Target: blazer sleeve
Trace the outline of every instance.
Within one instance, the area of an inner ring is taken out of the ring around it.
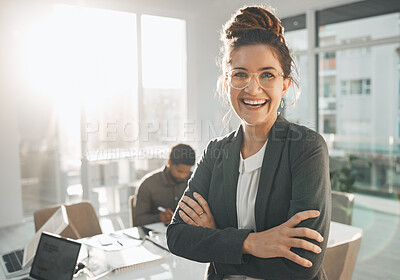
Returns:
[[[242,263],[242,246],[243,242],[251,230],[240,230],[232,227],[221,229],[213,229],[187,225],[180,217],[178,213],[180,209],[179,203],[171,223],[167,229],[167,241],[169,249],[174,254],[192,260],[200,262],[216,262],[230,264],[238,264]],[[218,143],[214,142],[210,142],[197,165],[185,191],[184,195],[193,198],[193,193],[196,192],[200,194],[208,201],[208,196],[212,173],[215,161],[218,157]]]
[[[295,149],[294,155],[291,168],[292,174],[292,198],[290,203],[289,218],[298,212],[311,209],[320,211],[320,216],[314,219],[308,219],[301,222],[297,227],[305,227],[313,229],[317,231],[323,236],[324,240],[320,243],[314,240],[308,240],[322,248],[320,255],[303,249],[293,248],[292,251],[301,256],[311,261],[313,265],[311,269],[302,269],[306,275],[310,278],[321,268],[328,242],[331,217],[331,190],[329,170],[329,156],[327,147],[323,137],[314,132],[307,134],[305,141],[301,141]]]
[[[242,274],[257,278],[280,279],[322,279],[324,274],[321,268],[322,262],[326,249],[328,240],[331,210],[331,204],[329,172],[329,158],[327,148],[325,142],[319,134],[310,131],[303,139],[292,142],[289,162],[292,176],[292,194],[288,216],[288,219],[300,211],[309,210],[320,210],[320,216],[314,219],[309,219],[301,222],[297,227],[305,227],[313,229],[317,231],[324,237],[324,241],[320,243],[314,240],[307,240],[321,247],[322,251],[319,255],[307,250],[296,248],[290,249],[300,256],[311,261],[314,266],[307,268],[299,265],[285,258],[270,258],[264,259],[255,257],[247,254],[244,259],[247,261],[246,265],[228,265],[216,263],[215,265],[216,269],[219,274]]]

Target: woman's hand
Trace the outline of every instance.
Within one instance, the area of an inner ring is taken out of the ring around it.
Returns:
[[[315,218],[319,216],[319,211],[311,210],[297,213],[286,222],[273,228],[262,232],[250,233],[245,240],[243,244],[243,253],[253,255],[257,257],[264,258],[283,257],[305,267],[311,267],[312,263],[308,260],[299,256],[290,250],[292,247],[304,249],[318,254],[321,252],[321,248],[315,244],[297,237],[303,237],[315,240],[319,242],[323,242],[323,238],[317,231],[307,228],[294,228],[302,221],[311,218]]]
[[[196,200],[191,199],[190,197],[184,196],[181,201],[179,205],[182,210],[179,210],[179,214],[183,221],[187,224],[215,229],[216,227],[215,221],[208,204],[206,200],[198,193],[194,192],[193,195]]]

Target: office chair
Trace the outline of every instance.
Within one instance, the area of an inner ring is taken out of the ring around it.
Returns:
[[[66,208],[69,221],[69,225],[67,227],[60,235],[63,237],[74,239],[78,239],[92,236],[97,235],[102,233],[98,218],[93,207],[91,203],[87,201],[83,201],[75,204],[63,204]],[[43,209],[35,211],[34,214],[35,231],[37,231],[51,216],[61,205],[56,205],[48,208]]]
[[[355,195],[351,193],[340,192],[331,190],[333,191],[331,192],[332,198],[332,215],[331,220],[335,222],[338,222],[344,224],[351,225],[352,223],[353,210],[354,206],[354,201]]]
[[[323,264],[324,269],[329,280],[351,280],[360,247],[362,236],[356,239],[334,247],[327,248],[327,250],[324,257]]]
[[[129,196],[129,206],[130,212],[129,210],[130,225],[131,227],[135,226],[134,218],[134,214],[136,203],[136,195],[133,195]]]

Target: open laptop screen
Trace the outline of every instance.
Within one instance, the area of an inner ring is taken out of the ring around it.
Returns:
[[[67,239],[58,236],[54,236],[46,233],[42,233],[38,247],[32,265],[30,276],[35,279],[42,280],[70,280],[72,279],[75,268],[81,245],[80,243]]]

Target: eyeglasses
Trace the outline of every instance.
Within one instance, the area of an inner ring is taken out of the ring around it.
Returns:
[[[261,88],[266,90],[270,90],[274,88],[279,77],[280,76],[284,77],[284,72],[278,72],[277,70],[273,69],[264,70],[260,72],[256,73],[250,73],[245,70],[237,69],[231,71],[227,73],[227,77],[232,88],[237,89],[243,89],[247,87],[251,79],[251,76],[256,76],[256,80]]]

